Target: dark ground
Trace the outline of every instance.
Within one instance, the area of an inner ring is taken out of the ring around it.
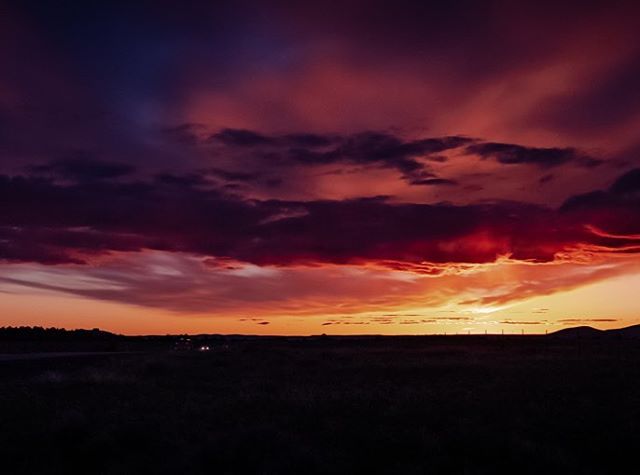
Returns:
[[[640,341],[555,340],[543,337],[449,337],[321,338],[303,340],[261,339],[231,341],[204,353],[162,351],[158,344],[137,347],[143,353],[118,353],[0,361],[0,460],[3,474],[83,473],[126,474],[154,473],[281,474],[386,473],[390,474],[455,473],[465,474],[524,473],[631,473],[637,469],[637,452],[640,445]]]

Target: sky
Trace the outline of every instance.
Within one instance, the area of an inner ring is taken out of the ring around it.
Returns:
[[[174,333],[315,334],[543,333],[578,324],[610,329],[640,323],[640,81],[640,4],[627,1],[536,2],[481,1],[199,2],[49,2],[0,0],[0,324],[103,329],[127,334]]]

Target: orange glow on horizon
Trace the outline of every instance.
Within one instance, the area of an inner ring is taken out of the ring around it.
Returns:
[[[419,281],[403,279],[401,272],[396,278],[386,276],[382,282],[391,292],[381,300],[374,293],[354,298],[313,297],[294,303],[279,302],[258,304],[244,303],[242,307],[215,311],[180,311],[85,298],[56,291],[27,289],[18,285],[4,291],[2,301],[3,310],[0,325],[26,325],[74,328],[98,328],[124,334],[206,333],[276,335],[343,334],[401,334],[504,333],[543,333],[572,325],[586,324],[601,328],[622,327],[640,322],[640,311],[634,289],[640,285],[640,270],[635,262],[620,276],[604,266],[605,278],[586,276],[582,284],[576,285],[575,278],[582,271],[579,265],[571,270],[570,286],[549,291],[523,292],[520,298],[511,298],[500,304],[502,297],[488,298],[484,289],[493,287],[493,292],[507,291],[504,283],[523,278],[527,268],[536,271],[527,278],[533,278],[542,271],[536,266],[502,263],[476,272],[436,277],[419,277]],[[432,304],[421,304],[420,289],[417,295],[397,293],[392,282],[409,287],[427,285]],[[480,293],[477,298],[471,297],[476,287]],[[316,269],[311,272],[325,272],[327,269]],[[440,294],[439,298],[433,299],[433,294]],[[459,286],[456,291],[450,285]]]

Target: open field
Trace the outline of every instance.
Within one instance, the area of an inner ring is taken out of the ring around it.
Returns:
[[[100,473],[109,474],[168,473],[271,474],[294,473],[445,473],[490,474],[499,472],[524,473],[622,473],[625,463],[634,463],[640,440],[640,346],[637,341],[556,340],[542,337],[471,337],[397,337],[288,339],[272,338],[239,339],[205,352],[170,352],[153,345],[133,353],[101,353],[0,361],[0,456],[7,473]]]

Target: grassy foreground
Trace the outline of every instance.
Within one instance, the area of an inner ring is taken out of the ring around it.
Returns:
[[[296,341],[269,339],[237,343],[205,353],[156,351],[142,353],[67,357],[0,362],[0,458],[8,473],[72,473],[129,474],[152,473],[280,474],[385,473],[393,474],[454,473],[474,474],[515,473],[622,473],[626,463],[634,463],[640,440],[640,345],[636,342],[554,341],[548,339],[459,337],[405,338],[388,337],[367,339],[323,339]]]

